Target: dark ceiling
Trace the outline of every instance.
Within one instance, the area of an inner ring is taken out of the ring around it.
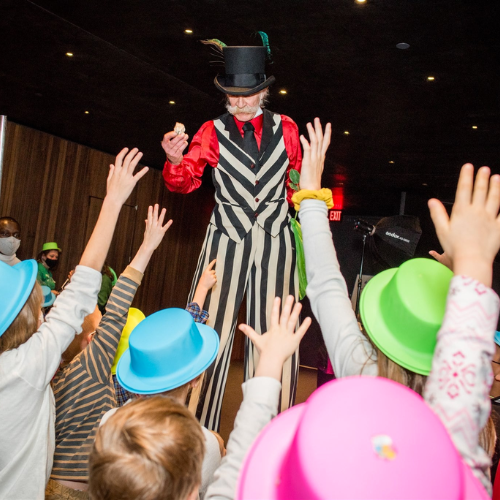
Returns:
[[[210,65],[210,51],[199,40],[217,37],[229,45],[261,44],[255,31],[267,31],[275,60],[267,72],[276,76],[277,84],[272,88],[269,109],[292,116],[304,133],[306,122],[317,116],[333,124],[334,135],[323,184],[345,181],[347,208],[352,213],[390,214],[398,210],[401,190],[423,197],[435,195],[451,199],[459,167],[465,161],[487,165],[500,172],[500,111],[499,107],[500,57],[500,4],[495,0],[368,0],[364,5],[351,0],[264,0],[146,0],[1,0],[0,21],[2,56],[0,62],[0,112],[12,120],[113,154],[125,146],[138,146],[145,154],[144,163],[161,169],[164,157],[159,141],[179,120],[192,136],[203,122],[223,113],[222,96],[211,83],[220,67]],[[411,45],[406,51],[395,47],[401,41]]]

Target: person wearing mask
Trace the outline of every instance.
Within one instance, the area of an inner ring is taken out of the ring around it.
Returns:
[[[16,253],[20,245],[21,229],[19,223],[14,218],[6,216],[0,218],[0,260],[11,266],[12,266],[21,262],[19,258],[17,258]]]
[[[51,271],[55,269],[58,263],[59,255],[61,251],[56,242],[48,242],[43,244],[42,250],[37,258],[38,266],[38,272],[37,279],[40,285],[49,287],[53,291],[56,289],[56,284]]]

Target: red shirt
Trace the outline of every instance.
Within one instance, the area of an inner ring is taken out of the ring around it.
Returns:
[[[206,163],[215,169],[219,161],[219,145],[213,120],[204,123],[192,140],[188,152],[183,158],[182,162],[177,165],[173,165],[167,160],[164,166],[163,175],[166,187],[172,192],[187,193],[192,192],[201,185],[201,179]],[[289,187],[289,173],[292,168],[300,172],[302,157],[297,126],[293,120],[285,115],[281,115],[285,147],[289,160],[289,165],[287,169],[287,200],[290,205],[293,192]],[[260,148],[263,126],[263,114],[261,114],[250,121],[254,125],[257,144]],[[242,128],[245,122],[234,120],[242,136],[244,135]]]

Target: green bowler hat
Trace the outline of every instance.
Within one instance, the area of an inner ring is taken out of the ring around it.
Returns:
[[[56,242],[45,242],[42,247],[42,251],[45,251],[56,250],[60,252],[62,252],[62,251],[58,246]]]
[[[386,270],[375,276],[367,283],[360,299],[360,313],[365,329],[373,342],[387,357],[407,369],[419,374],[426,375],[430,373],[438,332],[441,326],[444,316],[448,291],[453,272],[435,260],[419,258],[407,261],[398,268]]]

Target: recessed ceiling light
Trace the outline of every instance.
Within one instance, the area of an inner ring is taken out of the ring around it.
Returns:
[[[344,135],[349,135],[349,131],[345,130],[347,131],[344,131]]]
[[[426,183],[422,183],[422,186],[426,186],[429,184]]]
[[[186,29],[185,28],[184,33],[188,34],[192,34],[193,32],[194,31],[190,29]]]
[[[174,105],[175,103],[175,101],[171,100],[170,99],[169,104]]]
[[[83,112],[86,114],[89,114],[89,111],[87,110]]]
[[[396,44],[396,48],[403,50],[405,50],[409,48],[411,46],[407,43],[405,42],[401,42]]]
[[[356,0],[356,3],[361,3],[359,4],[366,3],[366,0]]]
[[[477,129],[478,128],[475,124],[474,126],[473,124],[472,129]]]
[[[282,88],[279,92],[279,93],[284,95],[287,94],[287,90],[283,89]]]
[[[68,52],[67,51],[66,56],[71,57],[73,57],[74,54],[72,52]]]
[[[388,162],[391,164],[392,164],[396,163],[392,160]]]
[[[433,76],[428,76],[427,79],[429,81],[434,81],[435,79],[435,77]]]

